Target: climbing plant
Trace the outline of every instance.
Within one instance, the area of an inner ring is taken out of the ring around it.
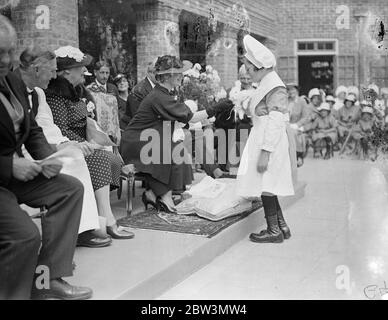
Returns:
[[[136,50],[136,25],[134,12],[129,1],[115,0],[78,0],[79,16],[79,45],[81,50],[92,55],[96,61],[103,60],[110,64],[112,78],[119,73],[125,74],[128,78],[130,85],[133,86],[137,77],[136,74],[137,69]]]

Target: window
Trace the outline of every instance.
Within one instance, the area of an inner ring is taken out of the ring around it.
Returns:
[[[336,55],[337,53],[337,40],[297,40],[296,43],[297,43],[296,48],[296,55],[323,55],[321,54]]]

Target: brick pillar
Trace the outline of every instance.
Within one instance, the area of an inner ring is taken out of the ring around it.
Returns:
[[[180,10],[159,2],[133,5],[136,14],[136,28],[137,50],[137,70],[138,80],[143,79],[146,73],[147,64],[156,60],[160,56],[168,54],[179,57],[179,43],[180,39],[179,34],[179,18]]]
[[[221,83],[226,89],[232,87],[237,79],[238,81],[238,61],[237,38],[237,29],[233,28],[229,28],[223,30],[218,40],[219,42],[218,46],[218,50],[216,50],[216,54],[211,54],[206,57],[206,63],[211,66],[218,71],[219,75],[221,79]]]
[[[12,10],[12,21],[18,36],[18,54],[28,46],[35,45],[46,47],[49,49],[54,50],[61,46],[70,45],[78,47],[78,4],[77,0],[30,0],[26,1],[20,1],[20,4]]]

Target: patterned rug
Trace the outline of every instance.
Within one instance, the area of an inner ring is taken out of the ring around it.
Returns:
[[[252,208],[238,215],[227,218],[220,221],[212,221],[199,217],[196,215],[185,215],[171,214],[162,212],[158,213],[156,210],[152,209],[119,220],[119,224],[123,226],[140,229],[147,229],[170,232],[192,234],[211,238],[235,223],[245,218],[263,206],[259,201],[252,204]]]

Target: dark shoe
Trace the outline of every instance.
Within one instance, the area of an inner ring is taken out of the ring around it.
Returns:
[[[175,213],[178,211],[174,208],[171,208],[159,198],[158,198],[156,202],[158,212],[161,211],[163,211],[167,213]]]
[[[264,230],[257,234],[258,233],[253,233],[250,235],[250,239],[252,242],[263,243],[281,243],[285,240],[283,234],[279,228],[277,215],[273,215],[273,216],[266,217],[267,223],[267,230]]]
[[[128,229],[124,227],[118,226],[118,228],[117,230],[111,226],[107,226],[106,230],[107,230],[108,235],[109,235],[114,239],[131,239],[135,236],[133,232],[128,231]]]
[[[68,283],[61,278],[55,279],[50,281],[50,289],[37,289],[34,287],[32,291],[31,298],[34,300],[45,300],[49,299],[70,300],[82,300],[89,299],[93,296],[93,292],[90,288],[73,286]]]
[[[79,247],[100,248],[109,246],[112,242],[112,240],[110,236],[103,237],[93,234],[93,231],[87,231],[78,235],[77,244],[78,248]]]
[[[145,210],[147,210],[149,204],[155,208],[157,208],[157,207],[156,203],[148,198],[147,198],[145,190],[142,195],[142,201],[145,207]]]

